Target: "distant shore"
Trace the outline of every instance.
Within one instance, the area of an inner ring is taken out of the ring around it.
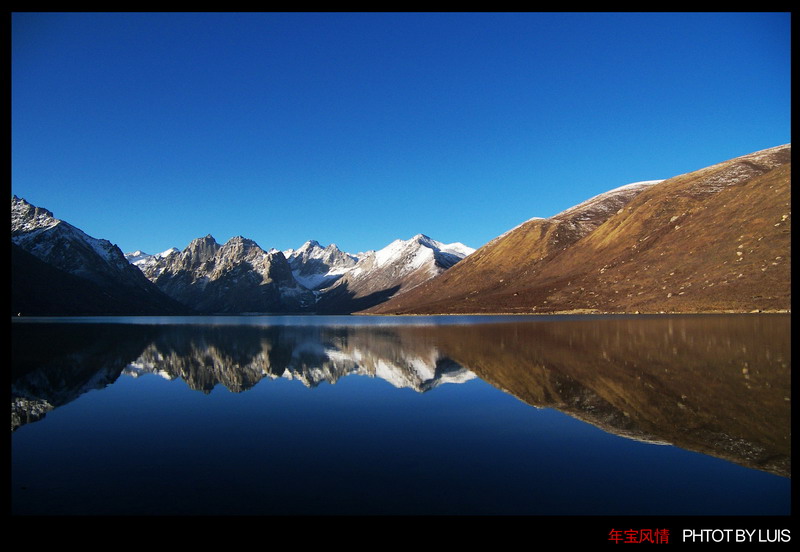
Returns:
[[[661,311],[637,312],[622,312],[600,311],[588,309],[575,309],[566,311],[538,312],[479,312],[457,313],[373,313],[365,312],[343,313],[240,313],[198,313],[182,315],[144,314],[115,314],[27,314],[19,313],[10,315],[12,320],[22,318],[57,318],[80,317],[154,317],[167,318],[171,317],[242,316],[256,317],[261,316],[376,316],[399,317],[452,316],[574,316],[596,315],[600,316],[673,315],[750,314],[791,314],[791,309],[780,309],[739,311],[735,310],[713,311],[667,312]]]
[[[539,312],[476,312],[454,313],[380,313],[358,312],[350,314],[364,316],[541,316],[564,315],[661,315],[720,314],[791,314],[791,309],[743,310],[703,311],[670,312],[662,311],[644,311],[626,312],[600,311],[589,309],[573,309],[565,311]]]

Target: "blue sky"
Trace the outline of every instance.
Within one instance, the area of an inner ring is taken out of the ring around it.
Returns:
[[[16,13],[12,14],[11,125],[12,192],[94,236],[112,241],[124,251],[158,252],[210,233],[221,243],[238,234],[253,239],[266,249],[297,247],[310,238],[354,252],[381,248],[393,240],[423,233],[443,242],[462,242],[476,248],[530,217],[551,216],[594,195],[631,182],[671,177],[754,151],[790,142],[790,13],[642,13],[495,13],[319,13]]]

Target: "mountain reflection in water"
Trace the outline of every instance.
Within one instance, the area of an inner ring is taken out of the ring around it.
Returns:
[[[615,434],[650,441],[661,441],[788,477],[791,471],[790,438],[791,401],[790,374],[791,355],[789,317],[735,316],[688,316],[684,317],[647,317],[582,320],[514,326],[463,327],[456,334],[446,327],[440,335],[439,346],[455,361],[469,368],[483,380],[531,405],[556,409]]]
[[[483,324],[405,325],[224,325],[70,324],[40,323],[12,325],[12,431],[77,398],[88,390],[107,387],[124,374],[136,376],[150,372],[169,379],[181,378],[192,389],[207,393],[220,384],[234,393],[246,392],[264,379],[296,379],[311,388],[352,374],[381,378],[400,388],[410,388],[423,393],[443,383],[462,383],[476,376],[529,405],[556,409],[619,436],[659,443],[667,443],[787,477],[791,474],[790,435],[790,337],[788,316],[710,316],[597,317]]]

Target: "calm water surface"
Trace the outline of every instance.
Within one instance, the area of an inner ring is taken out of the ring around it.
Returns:
[[[244,317],[19,319],[12,322],[12,513],[19,514],[521,514],[548,515],[786,515],[790,513],[791,467],[790,317],[786,315],[703,316],[569,317]]]

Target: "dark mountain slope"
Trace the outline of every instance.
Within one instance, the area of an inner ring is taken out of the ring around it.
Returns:
[[[50,211],[30,204],[23,199],[13,197],[11,207],[11,242],[12,314],[39,315],[156,314],[181,314],[191,311],[165,295],[126,260],[119,248],[108,241],[91,237],[72,225],[55,218]]]
[[[104,315],[126,315],[184,314],[189,311],[155,290],[151,294],[112,284],[103,285],[64,271],[40,260],[12,242],[11,249],[11,315],[50,316]]]

